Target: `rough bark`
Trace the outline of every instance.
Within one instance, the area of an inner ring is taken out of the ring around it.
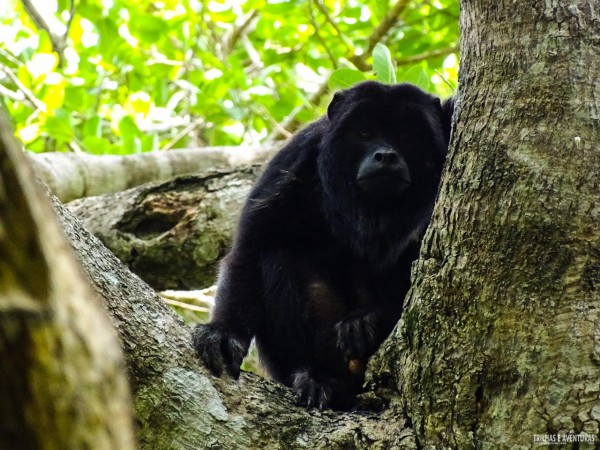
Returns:
[[[135,449],[131,404],[121,350],[115,333],[97,297],[90,287],[62,233],[46,197],[36,183],[32,183],[33,174],[8,126],[6,117],[1,110],[0,118],[0,449]]]
[[[239,211],[259,171],[258,166],[234,171],[214,171],[205,176],[187,176],[163,183],[148,184],[115,194],[96,197],[89,197],[71,202],[67,207],[83,221],[87,229],[100,239],[111,251],[135,273],[157,290],[174,289],[186,290],[203,288],[215,283],[217,264],[229,247]]]
[[[76,154],[72,153],[54,153],[30,154],[37,175],[63,203],[83,197],[113,193],[154,181],[164,181],[179,175],[193,174],[215,169],[230,169],[242,165],[263,163],[278,149],[277,144],[266,147],[214,147],[145,153],[125,156]]]
[[[287,389],[252,374],[243,374],[238,382],[226,377],[218,379],[206,375],[206,371],[199,364],[191,346],[190,330],[174,312],[141,280],[126,268],[56,200],[54,204],[64,229],[99,295],[105,302],[123,343],[133,392],[142,448],[162,450],[209,448],[288,449],[333,449],[337,448],[380,449],[415,448],[413,435],[401,413],[391,410],[382,414],[365,412],[342,414],[331,412],[308,412],[294,405],[292,395]]]
[[[599,442],[600,402],[600,168],[600,7],[593,1],[499,2],[488,0],[462,0],[461,5],[461,85],[451,150],[437,205],[415,272],[417,276],[395,338],[398,345],[389,345],[385,356],[402,390],[404,406],[413,423],[419,444],[424,448],[530,448],[544,435],[557,441],[573,433]]]

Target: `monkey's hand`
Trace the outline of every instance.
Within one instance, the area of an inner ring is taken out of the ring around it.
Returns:
[[[212,324],[197,324],[192,333],[194,347],[198,356],[209,370],[216,376],[221,376],[224,370],[237,380],[240,374],[240,367],[243,359],[246,355],[248,351],[250,340],[239,337],[218,325]]]
[[[337,347],[342,351],[346,359],[362,358],[370,356],[376,348],[377,343],[376,341],[378,321],[378,317],[376,312],[371,311],[367,313],[353,316],[344,319],[336,323],[334,327]]]

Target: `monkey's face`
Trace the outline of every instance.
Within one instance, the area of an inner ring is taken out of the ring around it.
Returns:
[[[412,182],[410,169],[403,155],[399,146],[394,144],[380,127],[369,126],[367,127],[358,127],[356,134],[357,150],[360,157],[355,163],[354,168],[357,186],[369,197],[375,202],[385,202],[398,196],[407,190]]]
[[[319,157],[319,172],[324,189],[341,201],[344,196],[354,197],[353,205],[367,208],[369,204],[386,205],[416,201],[437,187],[447,147],[443,134],[441,122],[441,107],[438,99],[408,85],[387,86],[367,83],[336,95],[329,108],[329,130],[323,141]]]

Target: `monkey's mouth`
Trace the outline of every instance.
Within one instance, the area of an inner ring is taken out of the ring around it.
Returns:
[[[358,178],[357,183],[360,189],[375,200],[382,201],[399,196],[410,186],[411,182],[409,174],[404,171],[377,171]]]

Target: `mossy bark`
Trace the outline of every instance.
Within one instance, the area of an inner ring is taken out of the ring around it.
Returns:
[[[541,435],[557,436],[586,433],[598,442],[600,418],[600,120],[600,7],[593,1],[499,2],[487,0],[462,0],[461,82],[450,155],[432,222],[415,269],[416,279],[395,337],[401,345],[389,346],[386,356],[402,392],[403,407],[414,425],[418,443],[425,448],[530,448]]]
[[[64,237],[46,197],[36,183],[32,183],[33,174],[12,134],[3,109],[0,113],[0,449],[135,449],[131,402],[119,342],[103,308],[88,283]]]
[[[180,177],[163,183],[150,183],[118,193],[86,198],[70,202],[67,206],[95,236],[135,273],[157,290],[175,289],[184,290],[198,289],[210,286],[215,283],[218,263],[229,249],[239,212],[260,169],[255,166],[231,171],[212,171],[208,174]]]

